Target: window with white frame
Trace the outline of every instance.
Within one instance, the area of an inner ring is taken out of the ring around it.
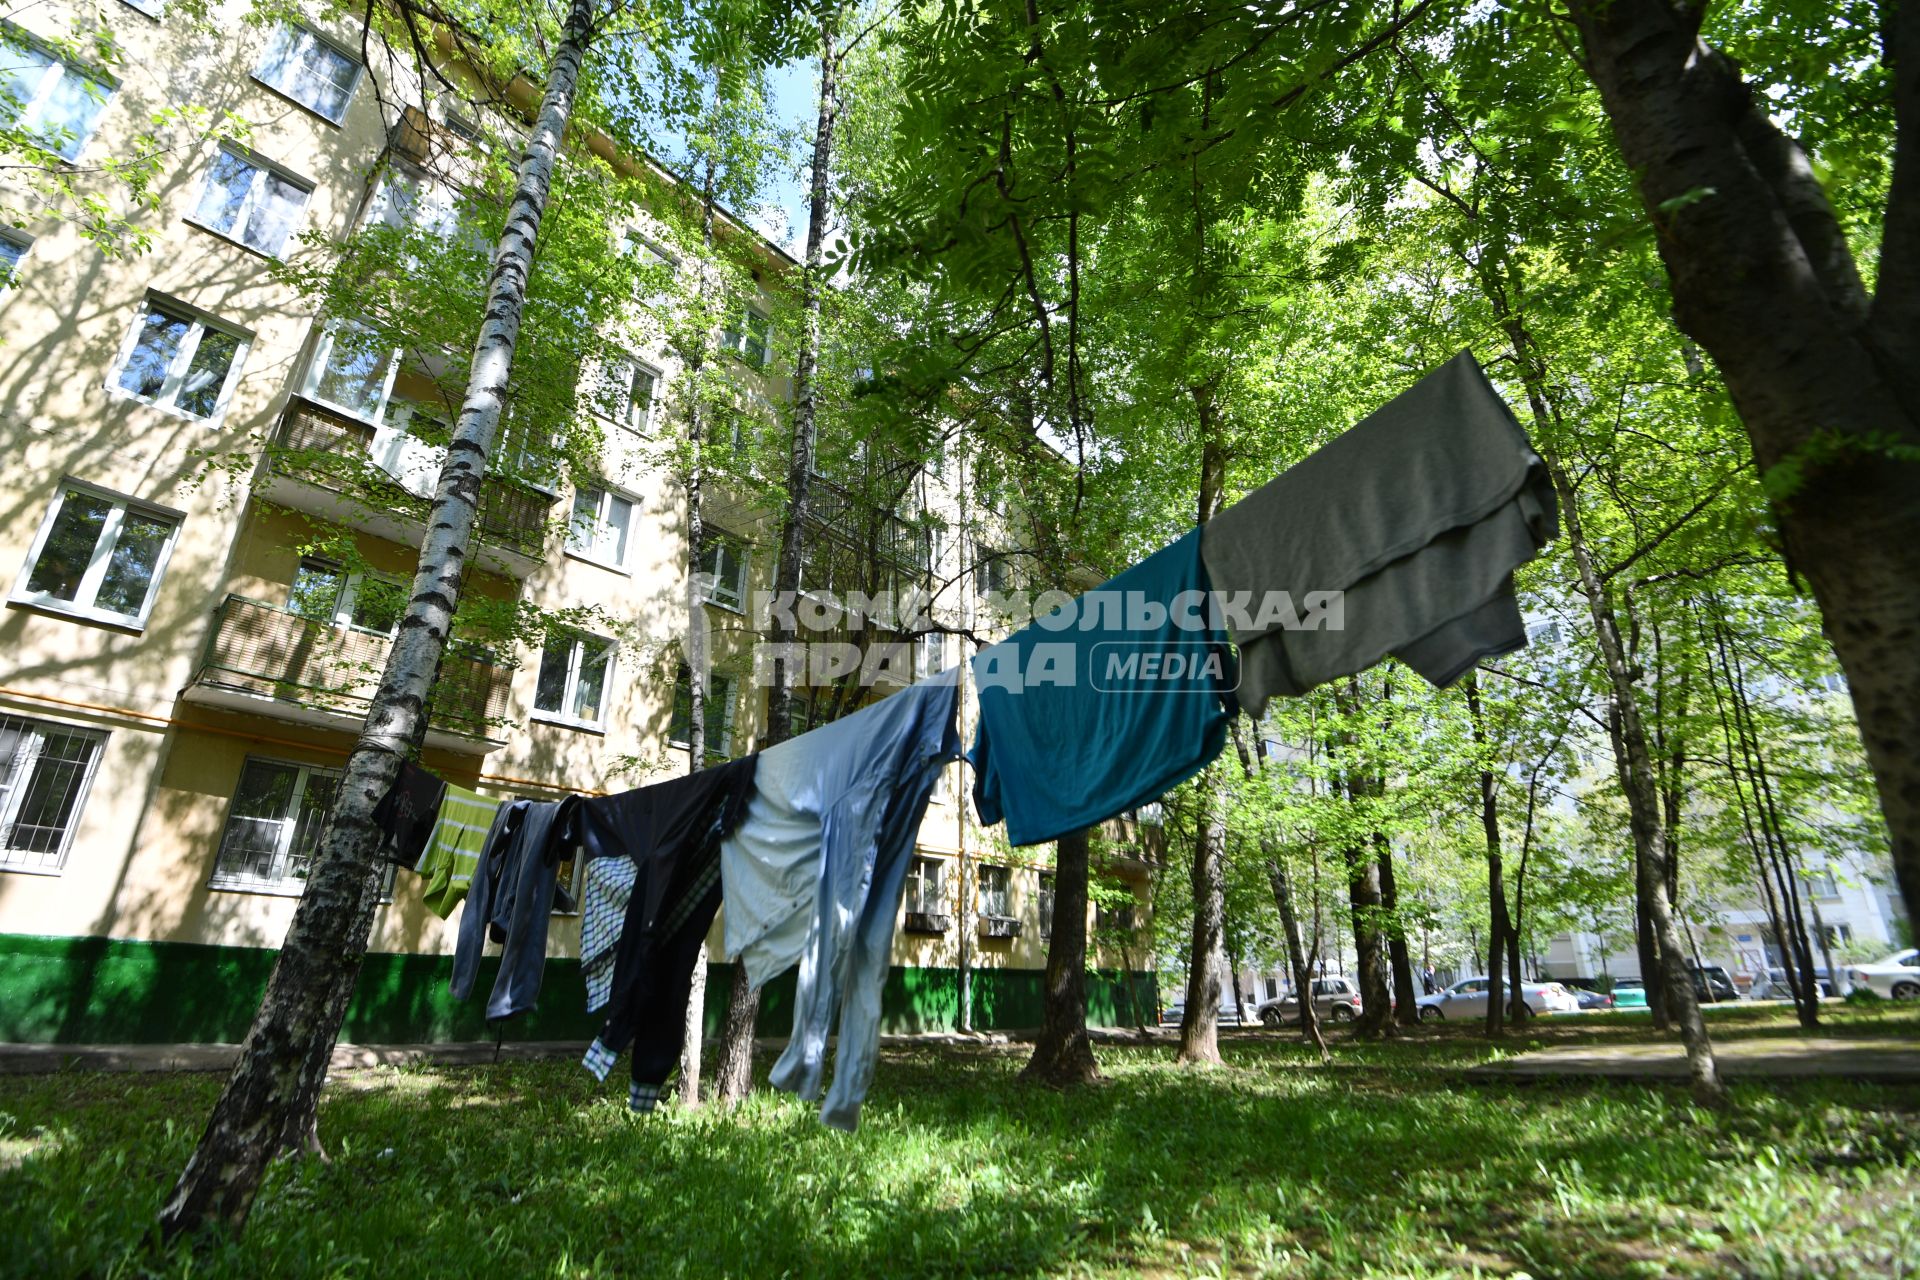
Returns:
[[[0,869],[58,872],[62,867],[105,736],[96,731],[9,715],[0,715]]]
[[[624,252],[640,259],[643,265],[672,271],[678,268],[679,262],[676,257],[655,241],[639,231],[628,230],[623,238],[622,247]]]
[[[629,430],[644,433],[648,430],[658,377],[655,370],[629,356],[608,356],[589,363],[583,389],[592,412]]]
[[[1829,868],[1822,868],[1809,874],[1810,887],[1814,896],[1821,899],[1833,899],[1839,897],[1839,887],[1835,877]]]
[[[724,350],[734,353],[753,368],[760,369],[766,367],[770,358],[772,334],[772,327],[770,317],[748,305],[735,314],[723,332],[721,344]]]
[[[151,17],[158,19],[162,14],[164,7],[164,0],[122,0],[129,6]]]
[[[575,633],[550,637],[542,653],[536,683],[534,710],[548,717],[581,726],[598,727],[602,722],[615,648],[613,640]]]
[[[1055,874],[1048,872],[1039,873],[1038,902],[1038,918],[1040,934],[1043,938],[1050,937],[1053,930],[1055,907]]]
[[[302,892],[338,791],[338,771],[259,757],[247,757],[232,800],[209,886],[214,889],[294,894]]]
[[[735,684],[732,678],[721,674],[709,674],[701,718],[705,726],[705,752],[710,757],[728,758],[731,754],[731,737],[735,722]],[[677,669],[668,734],[669,743],[683,747],[691,746],[691,679],[689,669],[683,662]]]
[[[180,524],[179,514],[153,509],[111,492],[69,481],[64,485],[43,522],[17,584],[13,598],[22,602],[122,625],[145,625]]]
[[[9,229],[0,228],[0,294],[10,288],[18,277],[21,265],[30,247],[31,242]]]
[[[313,186],[229,144],[219,147],[191,220],[219,234],[269,256],[278,256],[302,220]]]
[[[78,159],[117,85],[102,75],[76,66],[67,58],[11,24],[0,22],[0,127],[16,128],[42,146],[69,161]]]
[[[576,491],[567,544],[569,552],[615,568],[624,569],[634,516],[635,504],[631,499],[611,490],[602,488],[581,488]]]
[[[251,336],[178,303],[149,295],[125,342],[109,385],[114,391],[187,417],[203,419],[214,418],[224,410],[243,365]]]
[[[940,914],[946,911],[945,864],[943,860],[914,856],[909,867],[905,897],[905,909],[909,912],[924,914]]]
[[[301,559],[290,587],[287,606],[290,612],[324,623],[387,636],[394,635],[406,604],[406,584],[397,578],[348,571],[333,562],[311,557]]]
[[[978,909],[980,916],[1011,917],[1010,869],[1004,866],[982,864],[978,869]]]
[[[271,37],[256,76],[259,80],[332,123],[341,122],[362,71],[358,61],[305,26],[284,22]]]
[[[709,530],[704,537],[699,562],[699,580],[706,601],[736,610],[743,608],[746,597],[749,558],[741,541],[729,534],[716,530]]]
[[[398,364],[398,351],[382,343],[370,328],[355,321],[339,320],[329,323],[320,333],[303,389],[304,395],[373,424],[379,422],[391,391]]]
[[[461,230],[459,197],[454,188],[406,165],[395,163],[384,172],[367,214],[367,226],[384,225],[396,232],[416,231],[441,242],[452,244]],[[477,252],[490,253],[494,241],[482,227],[472,226],[467,233],[468,245]]]
[[[946,636],[939,632],[925,632],[914,638],[914,664],[916,677],[924,679],[943,672],[948,666],[946,655]]]

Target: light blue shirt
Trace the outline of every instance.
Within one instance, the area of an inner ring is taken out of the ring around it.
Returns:
[[[822,1096],[827,1036],[838,1006],[838,1048],[834,1077],[821,1111],[823,1124],[854,1130],[877,1056],[882,994],[891,959],[893,931],[918,830],[940,769],[961,754],[956,724],[957,671],[950,671],[761,753],[755,788],[743,821],[721,847],[725,950],[740,961],[754,986],[798,964],[793,1035],[770,1075],[773,1085],[814,1101]]]

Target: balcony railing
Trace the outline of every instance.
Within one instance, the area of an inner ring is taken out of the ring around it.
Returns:
[[[391,641],[385,636],[336,625],[232,594],[216,608],[214,626],[195,684],[250,693],[310,709],[357,715],[366,711],[387,659]],[[456,641],[445,654],[429,702],[429,725],[466,737],[485,737],[488,725],[505,714],[511,671]]]
[[[414,494],[386,475],[369,457],[375,431],[369,424],[296,397],[282,416],[273,441],[279,451],[270,463],[275,472],[345,495],[358,479],[373,479],[373,491],[358,496],[373,510],[424,524],[429,516],[430,500]],[[529,557],[540,557],[544,547],[548,514],[553,497],[508,478],[490,474],[483,479],[475,527],[477,540]]]

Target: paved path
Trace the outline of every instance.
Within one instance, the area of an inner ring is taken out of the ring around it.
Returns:
[[[236,1044],[205,1044],[55,1045],[0,1044],[0,1075],[39,1074],[67,1069],[116,1072],[224,1072],[231,1068],[239,1050]],[[335,1046],[331,1067],[335,1071],[415,1064],[485,1064],[500,1061],[519,1061],[582,1056],[587,1042],[465,1042],[461,1043],[363,1046],[343,1043]]]
[[[1729,1078],[1788,1078],[1837,1077],[1920,1084],[1920,1041],[1884,1038],[1719,1038],[1714,1045],[1721,1072]],[[1678,1042],[1646,1044],[1572,1046],[1537,1050],[1470,1069],[1469,1076],[1500,1078],[1602,1077],[1659,1080],[1685,1080],[1688,1074],[1684,1050]]]

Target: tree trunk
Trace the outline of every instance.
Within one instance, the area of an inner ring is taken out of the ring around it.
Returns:
[[[1568,6],[1592,77],[1653,224],[1671,286],[1676,324],[1712,356],[1745,423],[1758,467],[1771,482],[1789,565],[1810,584],[1848,684],[1890,835],[1891,860],[1910,911],[1920,904],[1920,529],[1920,136],[1920,22],[1893,20],[1905,10],[1883,5],[1885,61],[1892,67],[1896,145],[1878,269],[1878,293],[1869,301],[1840,223],[1805,153],[1769,119],[1769,103],[1745,84],[1734,62],[1698,38],[1701,9],[1664,0],[1575,0]]]
[[[1280,853],[1269,845],[1267,863],[1269,881],[1282,923],[1288,955],[1290,976],[1296,998],[1300,1006],[1303,1037],[1319,1051],[1323,1064],[1330,1063],[1331,1056],[1321,1031],[1312,998],[1312,976],[1309,958],[1304,948],[1286,867]]]
[[[1408,947],[1398,910],[1397,886],[1391,845],[1384,834],[1375,832],[1374,839],[1381,880],[1383,907],[1388,933],[1388,950],[1394,1002],[1393,1018],[1401,1026],[1414,1026],[1418,1020],[1417,991],[1415,986]]]
[[[1043,1025],[1032,1055],[1021,1074],[1022,1080],[1062,1088],[1089,1083],[1099,1078],[1086,1026],[1086,982],[1089,834],[1085,829],[1061,837],[1056,843],[1056,895],[1052,937],[1049,944],[1045,977]]]
[[[459,598],[480,486],[504,402],[539,228],[594,20],[592,0],[572,0],[489,277],[485,318],[475,344],[467,392],[436,488],[409,600],[377,691],[337,792],[336,807],[257,1012],[203,1134],[159,1216],[167,1240],[214,1224],[236,1234],[243,1230],[267,1164],[301,1117],[312,1112],[344,1011],[368,941],[377,832],[372,809],[391,787],[404,752],[423,739],[431,691]]]
[[[1217,1023],[1221,997],[1222,934],[1224,910],[1224,845],[1225,841],[1224,786],[1218,770],[1209,766],[1197,784],[1198,807],[1191,873],[1193,917],[1189,951],[1188,977],[1177,1063],[1212,1065],[1220,1063]]]
[[[1479,772],[1479,805],[1488,872],[1489,902],[1489,927],[1487,957],[1488,1003],[1485,1018],[1485,1033],[1490,1039],[1502,1036],[1506,1005],[1501,996],[1503,985],[1503,942],[1510,927],[1505,895],[1501,828],[1499,823],[1497,777],[1490,767],[1482,767]],[[1479,692],[1477,671],[1469,671],[1463,682],[1469,712],[1472,741],[1483,756],[1483,765],[1490,762],[1483,709]]]
[[[815,451],[817,370],[824,268],[824,235],[827,219],[834,128],[837,117],[837,6],[827,5],[819,11],[820,81],[809,191],[809,224],[801,279],[802,325],[793,371],[794,410],[786,495],[774,581],[777,608],[772,611],[770,639],[778,656],[796,639],[790,610],[800,585]],[[754,1030],[760,1003],[760,992],[746,984],[744,968],[736,968],[721,1044],[721,1065],[715,1085],[716,1098],[726,1106],[739,1102],[750,1088]],[[777,656],[773,663],[764,746],[778,744],[792,735],[792,672],[790,664]]]
[[[703,946],[696,954],[691,980],[689,999],[685,1018],[676,1097],[679,1105],[689,1109],[698,1108],[703,1102],[701,1079],[705,1029],[705,1000],[710,965]]]
[[[1703,1105],[1722,1105],[1725,1099],[1711,1045],[1682,957],[1684,953],[1668,895],[1666,846],[1646,733],[1639,714],[1634,669],[1629,665],[1609,598],[1584,538],[1576,491],[1557,461],[1549,460],[1549,468],[1559,501],[1564,529],[1591,615],[1618,719],[1617,740],[1626,753],[1620,763],[1636,854],[1636,879],[1658,948],[1668,1012],[1678,1024],[1686,1049],[1694,1096]],[[1536,382],[1530,379],[1528,390],[1537,420],[1546,417]],[[1516,338],[1516,351],[1526,368],[1526,350]]]

